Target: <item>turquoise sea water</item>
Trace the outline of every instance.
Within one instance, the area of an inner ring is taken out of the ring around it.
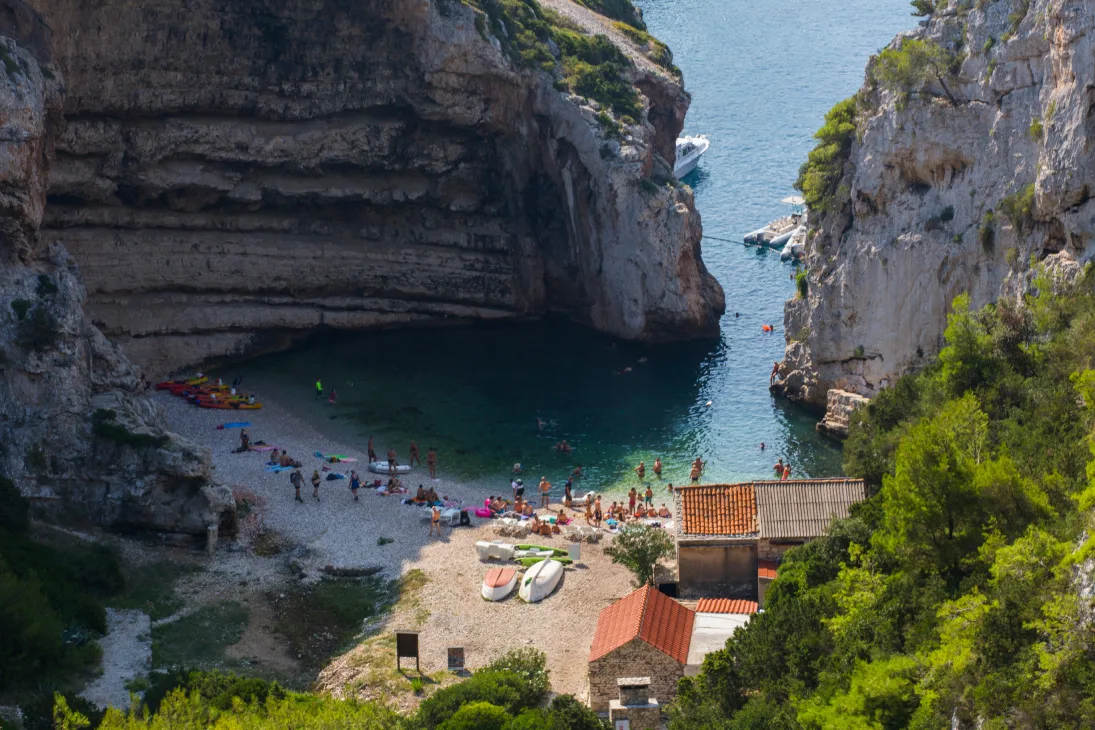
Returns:
[[[719,341],[655,347],[616,343],[576,326],[555,322],[377,333],[315,342],[308,348],[258,359],[242,368],[253,388],[270,391],[329,434],[363,447],[371,433],[381,454],[391,443],[405,460],[408,440],[438,447],[443,472],[482,484],[485,491],[504,489],[514,462],[525,464],[526,484],[546,474],[558,489],[574,465],[583,464],[586,475],[578,490],[612,491],[635,484],[632,467],[645,458],[649,482],[655,455],[666,463],[662,484],[685,482],[690,459],[701,455],[708,463],[705,482],[767,477],[778,456],[790,461],[797,476],[829,476],[841,473],[841,450],[814,433],[816,417],[769,396],[768,372],[783,353],[782,306],[793,292],[792,269],[773,252],[760,254],[739,244],[704,240],[703,258],[726,291],[727,311]],[[734,240],[786,211],[779,199],[793,193],[791,185],[827,109],[859,88],[866,60],[900,31],[914,26],[907,0],[843,0],[834,3],[797,0],[639,0],[651,32],[671,46],[693,100],[684,132],[709,134],[713,146],[690,178],[707,235]],[[336,408],[314,398],[310,390],[317,376],[339,393]],[[570,457],[557,454],[553,446],[565,438],[575,450]],[[762,333],[762,323],[776,325],[773,334]]]

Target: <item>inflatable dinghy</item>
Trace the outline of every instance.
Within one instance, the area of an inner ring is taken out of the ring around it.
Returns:
[[[381,462],[373,462],[368,465],[368,470],[373,473],[382,474],[389,474],[393,473],[390,469],[387,462]],[[409,465],[397,464],[394,469],[394,474],[404,474],[408,473],[413,469]]]

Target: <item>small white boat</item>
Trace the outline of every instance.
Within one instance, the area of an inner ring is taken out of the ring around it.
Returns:
[[[596,492],[590,491],[583,495],[572,497],[571,506],[573,509],[584,508],[586,504],[592,504],[595,500],[597,495]]]
[[[782,248],[790,239],[796,230],[804,223],[804,213],[802,209],[805,200],[799,196],[791,196],[780,201],[795,207],[791,214],[778,218],[759,229],[747,233],[744,237],[745,243]]]
[[[513,559],[515,551],[515,546],[511,544],[495,541],[497,542],[478,541],[475,545],[480,560],[497,560],[508,561]]]
[[[484,598],[490,601],[499,601],[507,597],[513,590],[517,583],[518,577],[517,569],[510,567],[499,567],[489,569],[483,581],[481,591]]]
[[[530,567],[525,573],[520,582],[519,597],[530,603],[540,602],[554,591],[562,578],[564,568],[563,564],[555,560],[544,560]]]
[[[412,469],[412,467],[408,465],[397,464],[394,468],[394,472],[390,470],[390,468],[387,462],[381,462],[373,462],[368,465],[368,470],[373,473],[382,474],[404,474],[409,473]]]
[[[709,149],[710,142],[706,135],[680,137],[676,141],[676,150],[674,168],[674,175],[681,180],[695,169],[704,153]]]
[[[805,249],[806,237],[806,227],[800,225],[793,233],[783,248],[780,255],[781,261],[797,260],[802,257]]]

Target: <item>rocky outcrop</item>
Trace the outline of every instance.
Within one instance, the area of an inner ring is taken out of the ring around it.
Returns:
[[[807,246],[808,296],[787,302],[785,318],[788,345],[782,366],[785,392],[792,397],[821,407],[832,387],[870,396],[903,373],[920,367],[940,350],[949,306],[956,295],[968,291],[973,307],[1024,291],[1030,284],[1033,263],[1053,256],[1054,266],[1075,271],[1095,253],[1095,202],[1090,198],[1095,171],[1095,4],[1081,0],[998,0],[939,12],[909,37],[929,39],[957,55],[958,71],[941,86],[936,80],[906,93],[884,89],[869,76],[858,97],[857,130],[834,209],[821,219],[811,215],[812,232]]]
[[[478,10],[453,0],[412,0],[348,3],[331,0],[197,0],[156,2],[32,0],[54,31],[56,58],[70,86],[50,184],[44,236],[73,252],[88,288],[88,311],[108,336],[149,372],[161,373],[203,360],[276,348],[320,327],[359,329],[480,319],[521,318],[556,311],[617,337],[658,341],[715,334],[724,296],[700,258],[700,222],[688,188],[674,184],[662,155],[670,155],[690,100],[675,78],[651,63],[636,62],[625,72],[642,93],[643,113],[615,136],[597,104],[556,89],[552,73],[515,64]]]
[[[817,432],[835,440],[843,440],[847,438],[851,417],[854,411],[870,402],[865,396],[833,388],[828,391],[824,418],[816,424]]]
[[[40,509],[66,513],[75,519],[205,536],[207,524],[218,525],[233,507],[230,492],[211,483],[208,453],[165,430],[161,413],[141,392],[137,369],[93,326],[83,310],[85,293],[73,262],[61,245],[46,245],[37,234],[46,200],[50,156],[62,102],[62,79],[49,60],[49,31],[28,7],[17,0],[1,0],[0,5],[0,315],[0,476],[12,480]]]

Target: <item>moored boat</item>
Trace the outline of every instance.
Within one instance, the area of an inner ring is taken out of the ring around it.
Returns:
[[[674,174],[678,179],[682,179],[694,170],[698,164],[702,155],[710,148],[710,141],[706,135],[680,137],[676,141],[676,150],[674,168]]]
[[[411,471],[412,467],[408,465],[398,464],[392,470],[387,462],[379,462],[371,462],[367,467],[370,472],[380,474],[404,474]]]
[[[507,597],[513,590],[517,583],[518,573],[516,569],[511,567],[496,567],[488,570],[482,584],[481,591],[484,598],[490,601],[499,601]]]
[[[747,233],[744,237],[745,243],[772,247],[781,248],[788,242],[794,233],[804,223],[805,215],[802,209],[804,202],[803,198],[799,196],[790,196],[780,202],[794,206],[792,213],[772,221],[762,228]]]
[[[520,582],[519,595],[525,601],[531,603],[540,602],[554,591],[562,578],[564,567],[562,563],[553,559],[546,559],[532,565],[525,573]]]

